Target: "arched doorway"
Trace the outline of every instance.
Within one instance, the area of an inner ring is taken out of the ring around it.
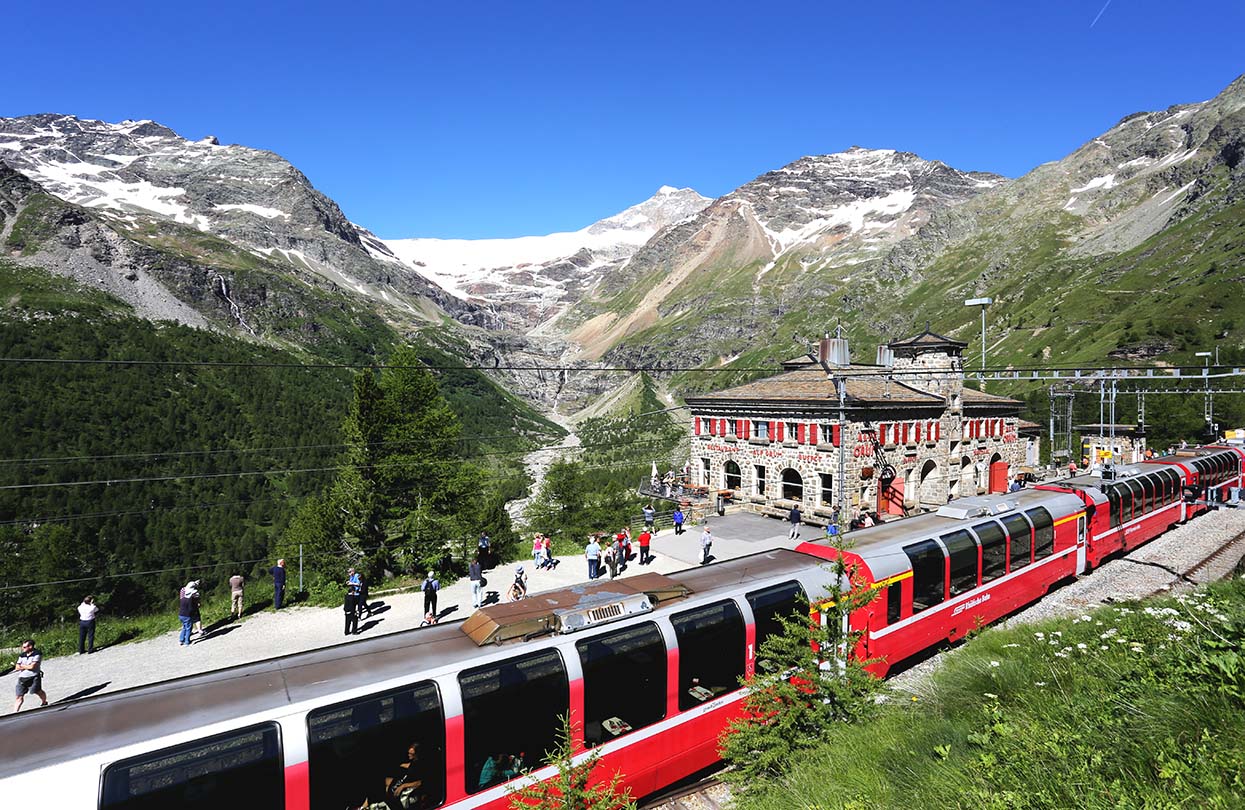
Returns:
[[[727,460],[724,465],[724,488],[728,489],[737,490],[741,489],[742,477],[739,465],[734,460]]]
[[[936,509],[945,503],[943,476],[940,472],[937,463],[931,459],[925,461],[920,470],[918,488],[920,504],[925,507]]]
[[[977,492],[977,484],[976,469],[970,457],[962,456],[960,463],[958,478],[952,489],[952,495],[957,498],[975,496]]]
[[[795,470],[791,468],[786,468],[781,474],[781,497],[786,500],[803,501],[803,484],[801,475]]]

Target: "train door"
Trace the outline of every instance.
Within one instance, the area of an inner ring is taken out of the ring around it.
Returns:
[[[1076,573],[1077,575],[1084,573],[1086,569],[1086,556],[1087,552],[1086,541],[1086,516],[1083,514],[1077,518]]]

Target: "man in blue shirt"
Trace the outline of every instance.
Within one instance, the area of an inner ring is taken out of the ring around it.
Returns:
[[[585,549],[585,555],[588,566],[588,575],[590,580],[595,580],[599,574],[599,566],[601,554],[601,548],[595,536],[590,538],[589,542]]]

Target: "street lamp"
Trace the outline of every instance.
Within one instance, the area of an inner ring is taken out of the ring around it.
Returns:
[[[1209,382],[1209,363],[1211,357],[1217,355],[1217,345],[1215,354],[1209,351],[1196,352],[1195,356],[1204,358],[1204,381],[1205,385],[1204,404],[1204,416],[1207,426],[1207,430],[1208,434],[1213,434],[1210,439],[1213,441],[1218,438],[1213,419],[1213,398],[1210,391]]]
[[[993,303],[993,299],[989,297],[981,297],[964,300],[964,306],[981,306],[981,312],[982,355],[981,360],[981,368],[983,375],[982,382],[984,390],[984,374],[986,366],[986,310],[989,305]]]

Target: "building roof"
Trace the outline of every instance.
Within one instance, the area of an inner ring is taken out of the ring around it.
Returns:
[[[820,366],[790,371],[719,391],[686,398],[688,404],[694,406],[725,404],[739,402],[784,402],[813,403],[821,405],[837,404],[838,396],[835,384]],[[945,403],[943,397],[918,390],[890,379],[883,373],[846,377],[846,393],[848,403],[854,406],[865,403],[901,403],[906,405],[940,407]]]
[[[967,343],[942,336],[932,332],[927,324],[925,331],[920,334],[909,338],[893,341],[887,344],[890,349],[898,354],[913,354],[936,349],[944,349],[955,354],[959,354],[967,347]]]
[[[962,400],[965,406],[1020,405],[1020,401],[1007,397],[991,394],[973,389],[968,388],[964,388],[962,394]]]

